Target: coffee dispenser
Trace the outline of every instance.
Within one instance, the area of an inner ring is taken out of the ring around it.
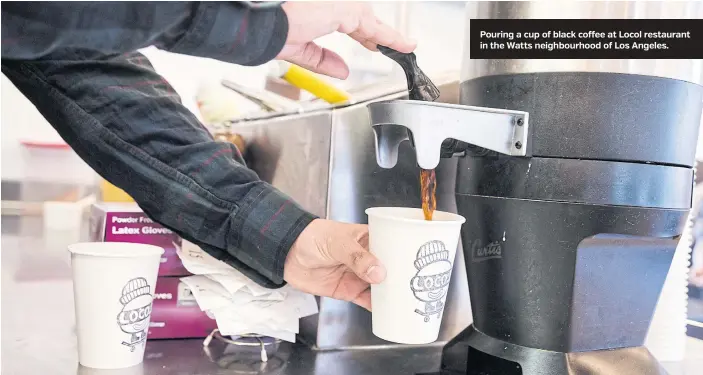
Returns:
[[[528,60],[471,60],[465,57],[459,106],[407,99],[369,104],[368,109],[376,137],[377,163],[384,168],[393,168],[398,159],[397,147],[407,140],[414,146],[420,168],[436,168],[441,157],[458,159],[455,192],[458,213],[466,218],[461,235],[474,323],[443,347],[442,371],[448,374],[559,375],[572,374],[648,375],[666,373],[643,344],[658,298],[691,206],[696,146],[703,102],[703,87],[682,78],[680,69],[661,75],[654,63],[632,70],[629,64],[590,64],[586,61],[536,64]],[[524,5],[488,3],[479,7],[479,15],[510,19],[520,13],[539,18]],[[405,69],[409,75],[422,72]]]

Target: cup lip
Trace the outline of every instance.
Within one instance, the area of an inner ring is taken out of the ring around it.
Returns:
[[[435,220],[429,221],[422,219],[416,219],[404,217],[400,217],[389,214],[379,213],[379,211],[383,210],[406,211],[404,212],[413,211],[422,211],[422,208],[402,207],[373,207],[365,209],[365,213],[369,216],[375,216],[381,218],[402,222],[413,223],[420,223],[424,225],[443,226],[462,224],[467,220],[462,216],[454,213],[443,211],[435,210],[435,214],[440,213],[449,216],[449,220]]]
[[[111,258],[135,258],[153,256],[160,256],[164,254],[164,249],[158,246],[138,243],[120,242],[84,242],[68,245],[68,251],[73,254]]]

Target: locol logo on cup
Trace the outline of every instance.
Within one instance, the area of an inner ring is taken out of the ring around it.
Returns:
[[[449,259],[449,254],[444,243],[437,240],[433,240],[423,244],[418,251],[414,265],[417,270],[417,274],[410,280],[410,286],[415,296],[422,304],[423,308],[414,310],[416,313],[423,316],[425,322],[429,322],[431,316],[436,314],[439,319],[443,311],[444,304],[443,299],[446,297],[451,276],[452,267],[452,263]]]
[[[481,246],[481,241],[478,239],[476,239],[471,246],[472,262],[479,262],[491,259],[497,259],[502,258],[502,246],[498,241],[494,241],[485,246]]]
[[[129,280],[123,288],[120,303],[124,306],[117,317],[117,322],[121,330],[130,335],[129,341],[123,341],[122,344],[130,348],[130,351],[134,351],[136,346],[145,344],[152,306],[153,298],[151,294],[151,288],[145,278],[140,277]]]

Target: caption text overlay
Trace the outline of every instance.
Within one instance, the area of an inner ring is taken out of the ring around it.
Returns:
[[[470,24],[470,58],[475,59],[664,59],[703,59],[703,20],[693,19],[555,19],[471,19]]]

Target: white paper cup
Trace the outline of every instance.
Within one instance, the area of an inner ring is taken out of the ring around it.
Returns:
[[[387,277],[382,283],[371,286],[372,304],[372,332],[379,338],[396,343],[409,344],[427,344],[437,340],[460,234],[461,225],[466,221],[462,216],[446,212],[435,211],[432,222],[424,220],[422,209],[410,208],[379,207],[367,209],[369,229],[369,250],[380,260],[387,270]]]
[[[130,368],[114,369],[96,369],[87,367],[80,365],[78,367],[77,375],[144,375],[144,364],[139,364]]]
[[[117,369],[126,368],[140,364],[143,360],[146,338],[149,326],[154,290],[161,256],[165,251],[160,247],[142,244],[110,242],[112,243],[82,243],[70,245],[73,278],[79,363],[83,366],[100,369]]]

